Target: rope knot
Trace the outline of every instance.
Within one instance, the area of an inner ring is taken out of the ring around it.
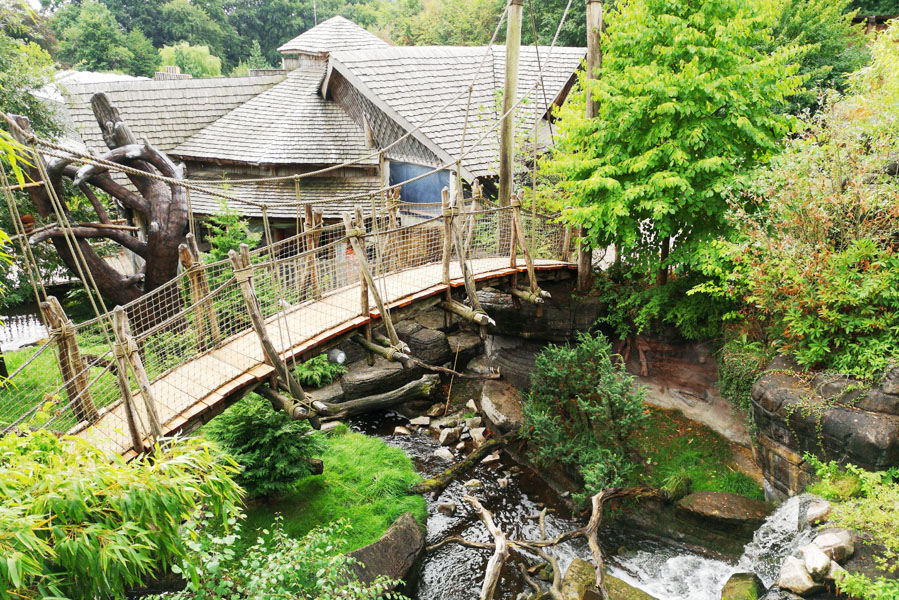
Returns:
[[[241,269],[234,271],[234,275],[237,282],[241,284],[251,280],[253,275],[253,267],[246,267]]]
[[[443,209],[442,214],[443,218],[454,218],[460,215],[460,209],[456,206],[448,208]]]
[[[347,230],[347,237],[352,238],[361,238],[365,236],[366,232],[364,228],[355,228]]]
[[[113,354],[118,359],[128,359],[133,354],[139,351],[137,343],[132,337],[128,337],[125,341],[119,342],[117,341],[113,346]]]

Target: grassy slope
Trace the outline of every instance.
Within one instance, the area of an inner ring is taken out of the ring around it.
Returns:
[[[276,513],[283,514],[285,530],[292,536],[299,538],[315,527],[327,524],[343,517],[352,525],[345,544],[338,551],[347,552],[376,541],[400,514],[411,512],[422,525],[427,519],[426,502],[421,496],[407,494],[408,488],[420,479],[410,459],[401,449],[387,446],[380,439],[354,433],[342,433],[338,431],[328,441],[327,452],[322,456],[325,466],[324,475],[307,477],[298,481],[293,491],[274,501],[259,504],[248,509],[244,531],[251,540],[255,537],[255,530],[270,526]]]
[[[677,411],[667,411],[655,408],[649,408],[647,425],[637,434],[634,441],[644,461],[644,465],[639,475],[641,482],[657,487],[674,486],[686,493],[709,490],[730,492],[753,498],[762,499],[764,494],[756,481],[733,466],[733,451],[728,441],[707,427],[687,419]],[[689,478],[689,488],[685,486]]]

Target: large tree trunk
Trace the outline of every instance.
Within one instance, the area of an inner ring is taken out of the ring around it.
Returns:
[[[126,174],[136,192],[111,177],[107,168],[94,165],[74,166],[75,159],[46,159],[36,155],[28,173],[32,180],[41,181],[40,165],[45,169],[60,206],[56,206],[47,190],[42,186],[28,188],[28,193],[42,219],[56,220],[60,209],[67,220],[72,221],[64,182],[67,178],[87,196],[97,215],[96,223],[79,224],[67,231],[61,226],[43,230],[30,239],[33,244],[50,241],[69,270],[79,278],[86,267],[100,293],[114,304],[124,305],[170,281],[177,275],[179,260],[178,246],[185,241],[188,217],[185,188],[155,179],[152,175],[161,175],[176,180],[184,179],[184,165],[176,165],[163,153],[146,142],[140,143],[102,92],[92,97],[91,104],[109,151],[99,158],[143,171],[149,175],[133,173]],[[143,259],[145,265],[134,275],[122,273],[104,261],[90,245],[89,239],[105,239],[116,243]],[[159,298],[151,299],[140,316],[130,315],[137,329],[144,329],[164,320],[181,309],[179,294],[160,294]],[[140,226],[142,236],[131,231],[111,226],[110,218],[92,188],[100,190],[114,198],[122,213],[130,216],[133,224]],[[25,117],[14,117],[20,141],[25,142],[32,129]]]

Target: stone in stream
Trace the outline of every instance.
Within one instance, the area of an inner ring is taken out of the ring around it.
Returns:
[[[442,416],[446,407],[443,403],[434,403],[428,410],[426,414],[430,417],[435,417]]]
[[[474,400],[475,399],[469,399],[466,404],[466,407],[469,411],[476,412],[478,411],[478,408]]]
[[[835,561],[831,559],[829,570],[825,576],[825,580],[830,581],[836,580],[840,573],[844,572],[846,570]]]
[[[754,531],[760,527],[772,510],[772,506],[766,503],[726,492],[700,491],[689,495],[681,499],[677,504],[678,513],[699,522],[716,525],[720,528],[737,528],[749,531]]]
[[[464,450],[466,445],[465,442],[461,441],[455,445],[456,450],[460,451]]]
[[[819,581],[823,580],[830,570],[831,559],[816,545],[812,543],[800,549],[800,552],[803,557],[805,563],[806,569],[815,581]]]
[[[755,573],[745,572],[741,572],[732,574],[724,586],[721,593],[721,600],[758,600],[765,592],[764,585]]]
[[[396,426],[394,430],[393,435],[397,436],[400,435],[411,435],[411,431],[407,428],[403,426]]]
[[[464,487],[472,489],[482,487],[483,483],[477,479],[471,479],[462,484]]]
[[[799,522],[800,530],[806,524],[813,525],[819,522],[825,521],[832,511],[833,507],[829,501],[818,498],[813,498],[805,507],[805,515],[804,522]]]
[[[504,489],[508,487],[509,483],[509,479],[507,478],[499,478],[497,481],[498,486],[502,489]]]
[[[440,447],[434,452],[434,456],[443,460],[450,462],[454,460],[455,458],[452,452],[448,449],[444,447]]]
[[[817,537],[813,540],[813,544],[820,548],[824,553],[834,561],[841,562],[850,557],[854,552],[854,535],[847,529],[829,528],[821,531]]]
[[[824,589],[823,584],[815,581],[808,572],[805,565],[805,561],[794,556],[789,556],[784,561],[777,579],[777,585],[782,588],[802,596],[807,596]]]
[[[447,502],[445,503],[441,503],[437,505],[437,511],[443,514],[452,516],[456,512],[457,506],[454,502]]]
[[[620,579],[609,574],[605,574],[603,579],[604,585],[609,595],[610,600],[656,600],[653,596],[639,589],[634,587]]]
[[[484,434],[486,430],[485,428],[475,428],[470,430],[471,438],[476,448],[480,447],[486,442],[486,438]]]
[[[439,443],[443,446],[448,446],[454,444],[459,441],[460,436],[461,432],[460,428],[456,427],[444,429],[440,432],[439,439]]]
[[[427,416],[421,416],[410,420],[410,425],[412,426],[425,427],[429,427],[431,419]]]
[[[473,417],[471,418],[465,419],[465,426],[471,429],[475,428],[480,427],[482,423],[482,419],[479,417]]]
[[[482,459],[481,463],[486,465],[497,462],[500,460],[499,452],[495,452]]]
[[[522,425],[524,420],[521,404],[516,390],[512,386],[505,382],[497,380],[488,380],[482,388],[481,405],[485,417],[503,431],[508,432],[519,429]]]

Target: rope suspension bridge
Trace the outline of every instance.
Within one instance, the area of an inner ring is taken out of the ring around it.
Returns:
[[[244,244],[224,261],[202,264],[194,235],[180,248],[183,271],[177,278],[130,303],[75,326],[51,295],[40,306],[50,328],[50,338],[10,376],[10,383],[0,393],[0,420],[7,434],[43,415],[37,425],[57,432],[80,436],[111,452],[127,456],[142,452],[160,439],[195,428],[250,390],[264,391],[296,418],[310,418],[314,423],[322,408],[310,401],[288,366],[298,359],[314,355],[355,334],[367,350],[397,361],[410,360],[409,350],[397,337],[390,311],[437,295],[441,308],[486,330],[493,321],[482,311],[475,292],[478,286],[510,280],[512,293],[522,300],[540,305],[548,294],[539,288],[539,276],[546,272],[571,269],[572,233],[550,217],[523,212],[516,198],[509,207],[497,207],[480,197],[456,204],[445,189],[439,215],[407,227],[399,225],[402,206],[396,194],[366,221],[360,209],[343,215],[344,224],[325,226],[308,211],[303,233],[252,251]],[[387,337],[372,336],[372,324],[382,323]],[[49,355],[55,356],[59,373],[47,372]]]

